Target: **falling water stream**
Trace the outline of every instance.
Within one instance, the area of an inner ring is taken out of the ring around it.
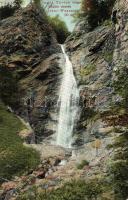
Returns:
[[[75,123],[77,119],[78,110],[79,94],[79,90],[78,90],[76,81],[73,73],[73,69],[71,61],[70,61],[68,56],[66,53],[63,45],[61,45],[61,48],[64,56],[65,62],[63,67],[64,73],[63,71],[63,76],[60,88],[59,98],[58,102],[59,108],[59,116],[57,128],[57,137],[56,141],[57,145],[59,145],[66,148],[71,148],[73,140],[73,131]]]

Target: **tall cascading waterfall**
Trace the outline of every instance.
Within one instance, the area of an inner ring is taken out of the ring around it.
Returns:
[[[59,145],[66,148],[71,148],[71,147],[73,140],[73,130],[75,123],[77,119],[78,110],[79,94],[79,90],[78,90],[76,81],[73,73],[73,69],[71,61],[70,61],[68,56],[66,53],[63,45],[61,45],[61,48],[65,59],[65,63],[63,69],[64,70],[60,90],[58,104],[60,106],[59,109],[59,118],[57,128],[57,136],[56,141],[57,145]]]

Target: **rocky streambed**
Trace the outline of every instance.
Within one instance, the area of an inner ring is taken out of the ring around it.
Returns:
[[[93,147],[94,143],[88,143],[88,144],[79,149],[65,149],[51,145],[41,144],[43,145],[30,145],[32,146],[41,153],[41,163],[36,169],[29,172],[20,177],[16,177],[11,181],[6,182],[1,185],[1,198],[4,199],[4,198],[13,200],[17,198],[21,194],[28,191],[35,186],[39,192],[45,190],[50,191],[48,190],[56,189],[62,186],[66,182],[70,181],[73,179],[79,180],[80,179],[86,179],[102,176],[102,177],[106,175],[106,165],[110,156],[112,155],[112,151],[105,151],[105,147],[102,143],[102,147],[98,151],[98,155],[96,155],[96,149]],[[111,141],[104,141],[105,145]],[[83,163],[82,167],[79,167],[83,161],[84,165]],[[85,160],[89,162],[84,163]]]

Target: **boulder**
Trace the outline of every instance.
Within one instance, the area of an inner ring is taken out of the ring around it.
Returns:
[[[29,143],[34,143],[34,138],[35,136],[33,130],[24,129],[17,134],[28,143],[31,144]]]
[[[8,181],[10,182],[6,182],[1,185],[2,189],[6,192],[13,189],[17,188],[17,183],[12,181]]]

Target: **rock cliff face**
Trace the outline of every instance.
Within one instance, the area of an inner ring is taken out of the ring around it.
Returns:
[[[117,116],[111,116],[112,104],[118,105],[122,100],[122,96],[115,92],[114,83],[118,78],[116,72],[126,67],[127,69],[127,39],[128,41],[127,32],[127,14],[128,8],[127,1],[118,1],[117,2],[113,10],[113,14],[116,19],[116,24],[112,23],[111,19],[106,23],[98,27],[93,31],[89,32],[87,24],[86,19],[80,20],[80,23],[77,24],[74,31],[66,41],[66,48],[69,53],[71,59],[73,64],[78,83],[81,89],[80,91],[81,101],[80,100],[81,108],[81,114],[80,119],[76,133],[78,137],[78,143],[80,144],[93,140],[97,137],[101,139],[105,137],[109,137],[113,135],[113,127],[111,126],[113,123],[108,126],[105,119],[113,118],[118,121],[119,113],[116,112]]]
[[[66,47],[72,61],[80,90],[81,102],[80,100],[81,114],[80,119],[78,123],[76,132],[74,133],[77,145],[83,145],[84,149],[83,153],[92,166],[95,161],[95,167],[90,171],[88,176],[92,176],[96,173],[105,178],[109,173],[106,169],[115,169],[112,172],[114,176],[114,180],[111,179],[115,193],[114,197],[108,197],[111,199],[118,199],[117,194],[119,192],[119,199],[125,199],[128,193],[124,190],[127,177],[124,178],[124,185],[120,186],[122,181],[121,177],[125,170],[124,168],[121,168],[122,163],[127,163],[127,158],[123,156],[126,149],[125,145],[127,132],[128,116],[127,111],[128,97],[127,93],[128,85],[128,58],[127,60],[128,38],[127,32],[128,26],[127,18],[128,12],[128,2],[124,0],[122,1],[116,1],[113,11],[112,18],[115,18],[116,23],[112,23],[111,19],[91,32],[86,29],[84,20],[77,24],[75,30],[67,40],[66,43]],[[96,156],[95,152],[98,148],[98,155],[100,162],[96,164]],[[117,184],[120,190],[117,192]],[[119,178],[117,174],[120,174]],[[123,141],[122,138],[125,138]]]
[[[90,133],[94,137],[99,132],[99,128],[103,128],[105,125],[101,121],[99,117],[99,113],[103,112],[109,109],[109,105],[112,98],[112,94],[113,90],[111,86],[112,82],[112,78],[113,62],[112,64],[113,57],[113,53],[115,45],[115,32],[114,27],[110,26],[101,26],[96,29],[92,32],[84,33],[84,29],[82,32],[78,30],[72,34],[74,36],[68,39],[66,45],[67,50],[70,49],[71,59],[73,63],[74,69],[77,77],[78,83],[81,89],[80,96],[81,94],[81,114],[80,121],[78,125],[78,132],[84,138],[85,142],[87,142],[90,137]],[[89,138],[88,137],[89,134]]]
[[[0,37],[1,45],[0,55],[1,57],[0,64],[7,67],[14,73],[18,76],[19,82],[20,104],[19,108],[16,112],[30,123],[38,134],[38,136],[48,136],[53,132],[52,123],[54,124],[55,120],[52,114],[52,110],[54,105],[57,101],[57,97],[56,90],[58,83],[59,75],[61,72],[58,63],[60,56],[59,54],[61,50],[56,40],[55,33],[49,25],[44,13],[41,14],[36,7],[33,5],[19,11],[13,16],[1,21],[0,23],[1,27],[0,26],[1,33]],[[40,137],[36,138],[40,141]],[[49,124],[48,119],[50,122]]]

